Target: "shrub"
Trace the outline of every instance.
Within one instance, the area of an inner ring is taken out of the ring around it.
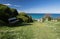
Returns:
[[[33,22],[32,17],[27,15],[26,13],[22,12],[20,13],[18,13],[20,14],[16,17],[19,18],[23,19],[23,21],[29,23],[29,22]]]
[[[29,16],[29,22],[33,22],[33,20],[31,16]]]
[[[7,24],[3,21],[1,20],[0,20],[0,26],[5,25]]]
[[[11,12],[11,17],[16,17],[18,14],[17,10],[12,8],[10,8]]]
[[[57,18],[57,21],[60,21],[60,18]]]
[[[9,8],[8,6],[1,4],[0,5],[0,20],[2,20],[7,23],[8,23],[8,19],[12,17],[16,17],[18,14],[17,10],[15,9]]]
[[[22,23],[23,21],[23,19],[19,18],[18,17],[19,23]]]
[[[46,14],[43,18],[44,22],[46,19],[49,21],[53,20],[52,19],[52,17],[48,14]]]

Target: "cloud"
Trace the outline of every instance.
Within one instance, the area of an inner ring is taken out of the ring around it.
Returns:
[[[16,7],[22,7],[19,5],[13,5]]]
[[[7,3],[8,4],[4,4],[4,5],[11,6],[11,4]]]
[[[15,5],[8,3],[3,5],[11,6],[18,7],[22,7],[19,5]]]
[[[60,8],[57,6],[49,6],[47,7],[35,7],[23,10],[27,13],[51,13],[60,14]]]

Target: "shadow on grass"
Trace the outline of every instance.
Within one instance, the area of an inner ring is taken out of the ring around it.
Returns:
[[[0,27],[6,26],[9,27],[13,27],[24,26],[33,25],[30,23],[17,23],[15,24],[0,24]]]

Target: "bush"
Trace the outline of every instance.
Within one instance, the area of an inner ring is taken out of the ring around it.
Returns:
[[[22,12],[18,14],[20,15],[17,16],[17,18],[21,18],[24,22],[29,23],[29,22],[33,22],[32,17],[27,15],[26,13]]]
[[[33,20],[31,16],[29,16],[29,22],[33,22]]]
[[[11,16],[14,17],[16,17],[18,14],[17,10],[12,8],[10,8],[11,12]]]
[[[57,18],[57,21],[60,21],[60,18]]]
[[[18,14],[17,10],[15,9],[9,8],[8,6],[1,4],[0,5],[0,20],[2,20],[6,22],[7,23],[8,23],[8,19],[12,17],[16,17]]]
[[[46,19],[49,21],[53,20],[52,19],[52,17],[47,14],[43,17],[44,22]]]
[[[22,23],[23,21],[23,19],[19,18],[18,17],[19,23]]]
[[[7,25],[4,21],[0,20],[0,26]]]

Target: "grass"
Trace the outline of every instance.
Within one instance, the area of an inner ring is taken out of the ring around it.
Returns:
[[[38,22],[33,22],[35,23],[29,23],[32,25],[25,25],[14,27],[5,27],[7,26],[3,27],[0,27],[0,39],[60,39],[60,22],[46,22],[42,23]]]

